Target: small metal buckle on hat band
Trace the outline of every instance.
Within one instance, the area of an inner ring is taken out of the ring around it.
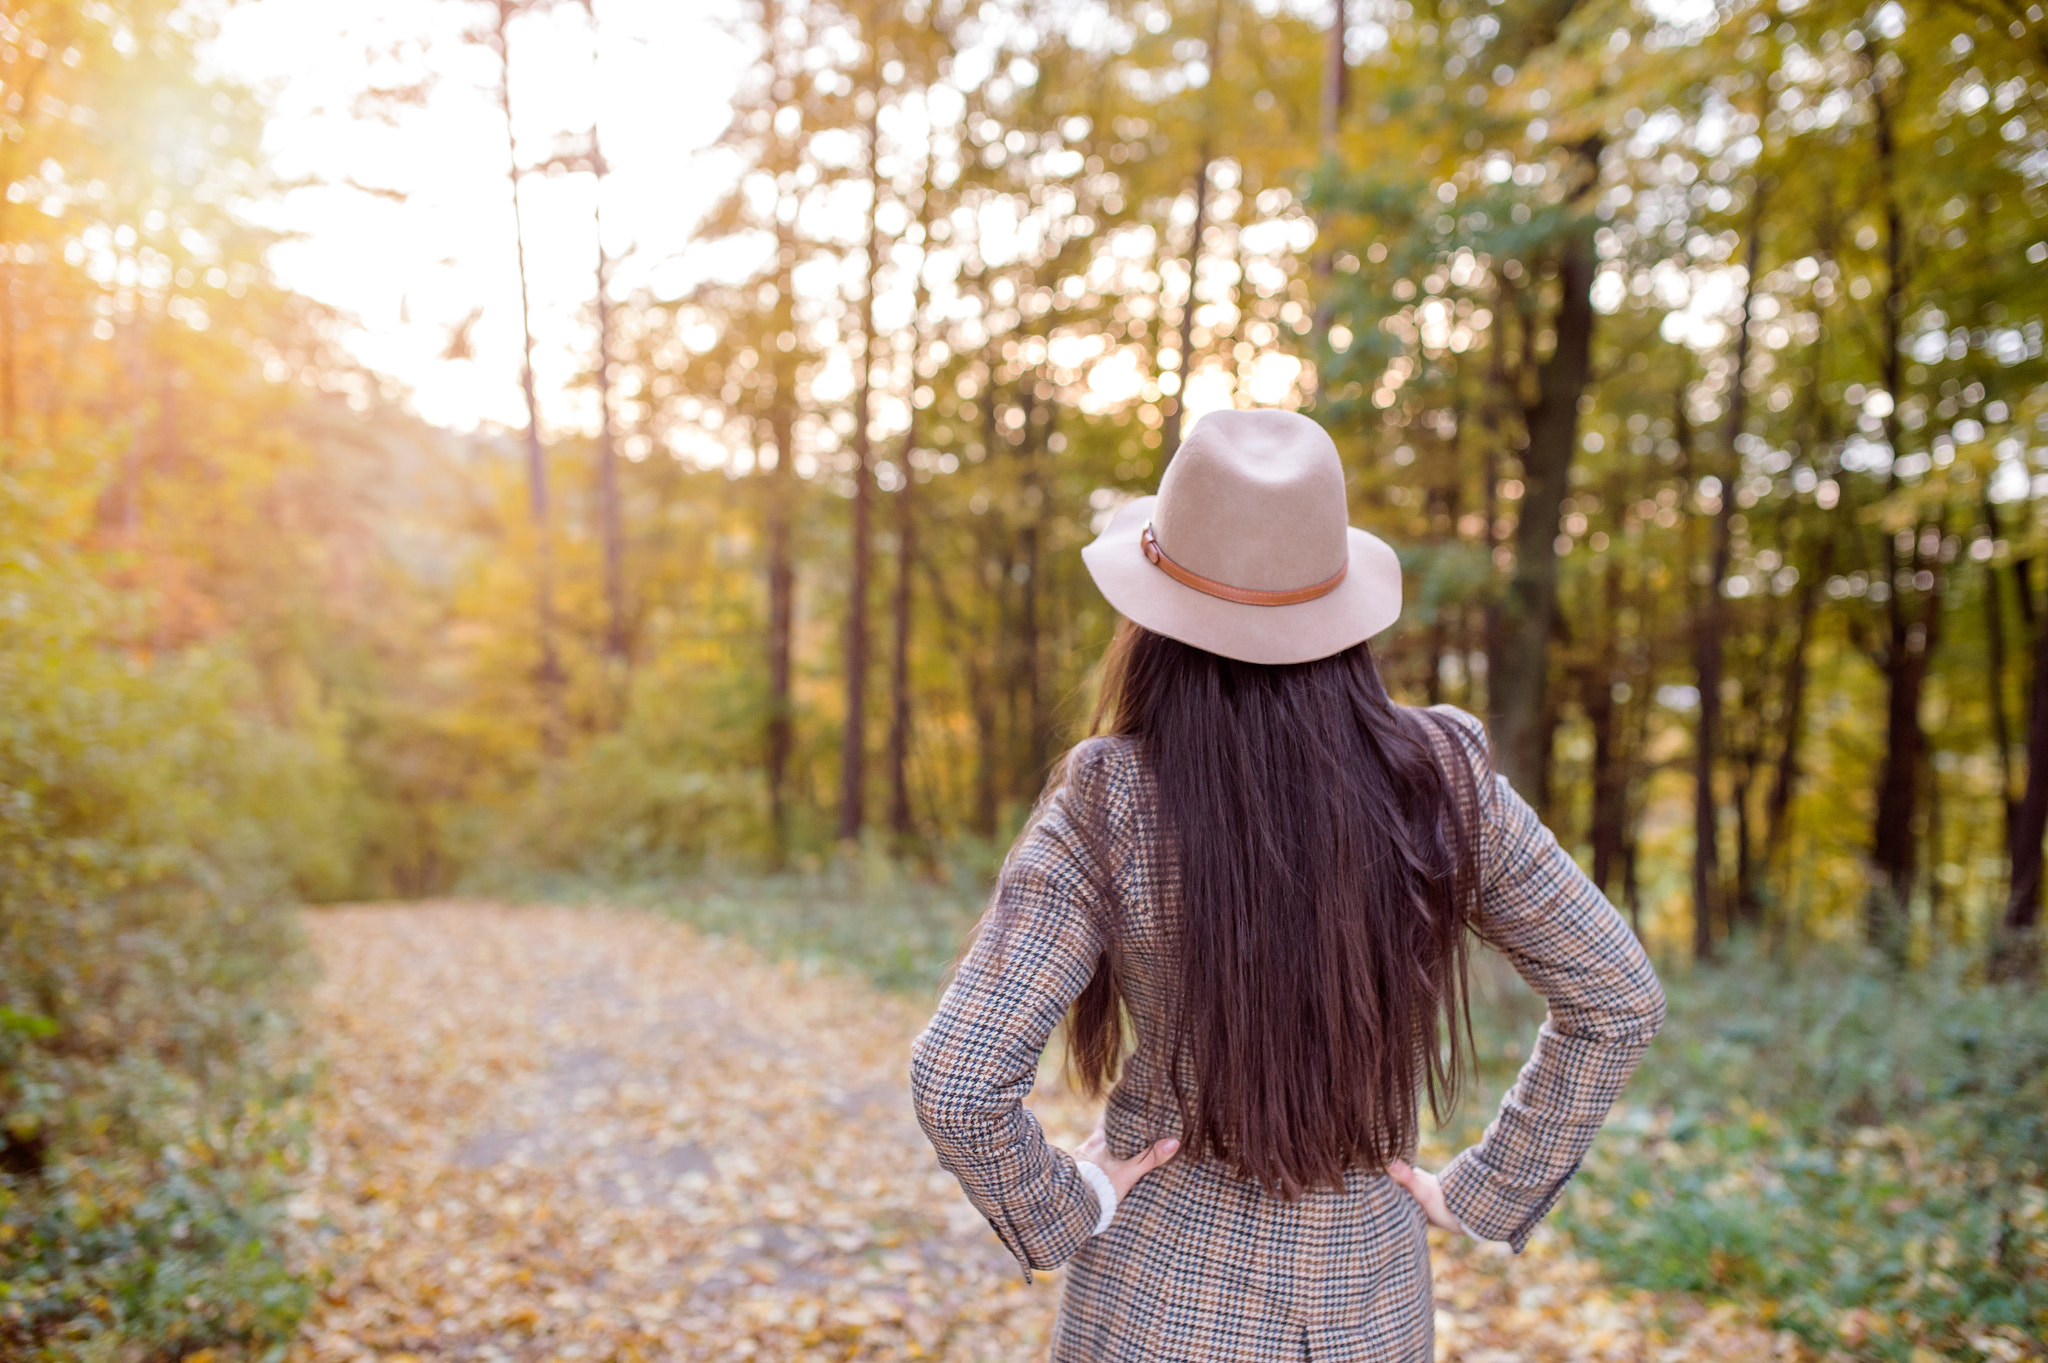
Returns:
[[[1152,522],[1148,520],[1141,533],[1141,547],[1147,559],[1177,582],[1210,596],[1240,604],[1271,606],[1299,604],[1319,598],[1334,590],[1344,579],[1348,571],[1349,557],[1333,576],[1322,582],[1308,587],[1279,591],[1271,591],[1236,587],[1210,579],[1182,566],[1167,556],[1159,544]]]

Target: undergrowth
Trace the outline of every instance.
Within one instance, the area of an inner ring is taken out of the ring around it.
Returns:
[[[1784,963],[1749,956],[1672,981],[1670,1018],[1565,1204],[1562,1224],[1620,1282],[1753,1301],[1812,1346],[1870,1360],[2019,1359],[2048,1339],[2048,993],[1973,983],[1957,961],[1899,975],[1865,959],[1821,955]]]
[[[328,761],[318,747],[252,717],[250,674],[231,657],[198,652],[137,662],[99,644],[77,602],[89,594],[49,592],[55,568],[20,558],[0,566],[0,1195],[0,1357],[11,1363],[140,1363],[212,1351],[215,1358],[279,1358],[310,1302],[310,1288],[287,1265],[278,1223],[284,1190],[302,1149],[303,1063],[291,1006],[304,959],[290,905],[295,862],[317,857],[332,816]]]

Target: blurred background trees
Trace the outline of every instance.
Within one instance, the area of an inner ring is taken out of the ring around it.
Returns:
[[[572,875],[600,883],[871,864],[986,870],[1089,715],[1091,675],[1114,623],[1075,553],[1124,499],[1151,491],[1187,428],[1219,406],[1299,405],[1329,426],[1350,469],[1353,517],[1401,549],[1407,610],[1375,648],[1398,695],[1486,715],[1502,765],[1667,963],[1836,942],[1975,978],[2037,972],[2048,779],[2048,21],[2033,1],[1105,0],[1092,4],[745,0],[730,19],[751,56],[716,154],[732,173],[687,288],[607,293],[619,256],[597,242],[587,382],[605,398],[597,428],[438,431],[335,345],[336,320],[273,281],[251,206],[273,193],[255,97],[201,68],[204,16],[162,0],[39,0],[0,15],[0,914],[6,1170],[91,1169],[144,1082],[198,1095],[158,1143],[225,1151],[291,1088],[258,1039],[293,949],[276,905]],[[48,1301],[132,1300],[174,1341],[268,1327],[178,1316],[112,1258],[103,1282],[46,1264]],[[454,0],[506,79],[529,26],[596,8]],[[531,175],[604,175],[594,127],[544,148],[511,139],[508,196]],[[147,1164],[90,1192],[5,1203],[12,1217],[65,1217],[143,1194]],[[364,106],[398,120],[434,96],[425,84],[368,92]]]
[[[878,829],[925,853],[1010,828],[1085,717],[1089,671],[1111,624],[1071,552],[1121,499],[1151,489],[1188,423],[1226,403],[1301,403],[1330,424],[1353,472],[1356,517],[1403,547],[1411,609],[1380,651],[1409,699],[1459,702],[1490,717],[1502,764],[1664,950],[1708,956],[1733,932],[1866,940],[1903,959],[1954,943],[2016,962],[2031,949],[2048,781],[2028,782],[2048,726],[2033,698],[2040,595],[2034,477],[2048,447],[2040,335],[2046,262],[2040,19],[1966,7],[1515,5],[1304,7],[1222,1],[1091,8],[755,5],[736,20],[757,56],[723,143],[742,170],[701,235],[733,262],[681,296],[616,300],[634,677],[718,639],[690,688],[634,689],[623,710],[586,710],[560,764],[485,780],[495,796],[547,805],[612,730],[669,729],[695,704],[727,719],[677,770],[739,799],[725,843],[678,836],[669,853],[791,864]],[[676,543],[678,517],[699,525],[697,551]]]
[[[323,733],[333,812],[320,838],[291,838],[302,895],[415,893],[533,858],[803,866],[865,836],[926,861],[1011,828],[1086,717],[1089,674],[1112,623],[1073,554],[1121,499],[1152,489],[1186,426],[1221,404],[1302,404],[1331,427],[1352,470],[1355,516],[1402,547],[1409,611],[1379,650],[1406,698],[1463,704],[1490,718],[1502,763],[1662,951],[1709,956],[1730,933],[1867,940],[1904,959],[1957,943],[2022,968],[2037,926],[2048,775],[2037,476],[2048,461],[2041,332],[2048,249],[2041,21],[2023,8],[1802,6],[1109,4],[1087,9],[759,2],[731,16],[752,53],[720,148],[731,187],[700,227],[698,281],[675,295],[596,296],[588,381],[606,399],[600,428],[444,434],[409,418],[391,384],[348,363],[319,310],[268,282],[262,237],[235,208],[266,193],[255,101],[193,71],[197,21],[174,7],[20,10],[10,63],[0,423],[37,575],[60,563],[109,603],[93,639],[145,666],[200,648],[243,658],[280,733]],[[512,143],[512,177],[603,171],[593,128],[566,128],[551,149]],[[562,7],[471,5],[498,83],[524,26]],[[434,95],[414,85],[370,92],[370,107],[399,120]]]

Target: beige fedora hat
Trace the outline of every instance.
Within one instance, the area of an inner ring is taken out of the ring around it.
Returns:
[[[1374,535],[1349,525],[1343,468],[1333,441],[1320,425],[1299,413],[1277,410],[1219,410],[1200,417],[1171,460],[1155,496],[1139,498],[1119,510],[1099,537],[1082,551],[1084,562],[1104,596],[1120,613],[1145,628],[1224,657],[1262,664],[1302,663],[1341,652],[1393,624],[1401,609],[1401,572],[1394,549]]]

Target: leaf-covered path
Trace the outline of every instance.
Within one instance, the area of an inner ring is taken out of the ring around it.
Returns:
[[[326,1058],[312,1182],[292,1206],[304,1257],[328,1282],[296,1354],[300,1360],[389,1359],[1041,1359],[1059,1294],[1057,1274],[1030,1287],[925,1147],[907,1107],[906,1054],[922,1016],[908,1003],[842,977],[803,975],[649,913],[444,903],[318,911],[307,918],[324,972],[314,1004]],[[1721,1314],[1607,1292],[1551,1239],[1542,1236],[1525,1256],[1438,1244],[1439,1356],[1483,1363],[1561,1359],[1733,1360],[1771,1355],[1773,1337]],[[1052,1084],[1035,1104],[1055,1139],[1078,1142],[1092,1114]]]

